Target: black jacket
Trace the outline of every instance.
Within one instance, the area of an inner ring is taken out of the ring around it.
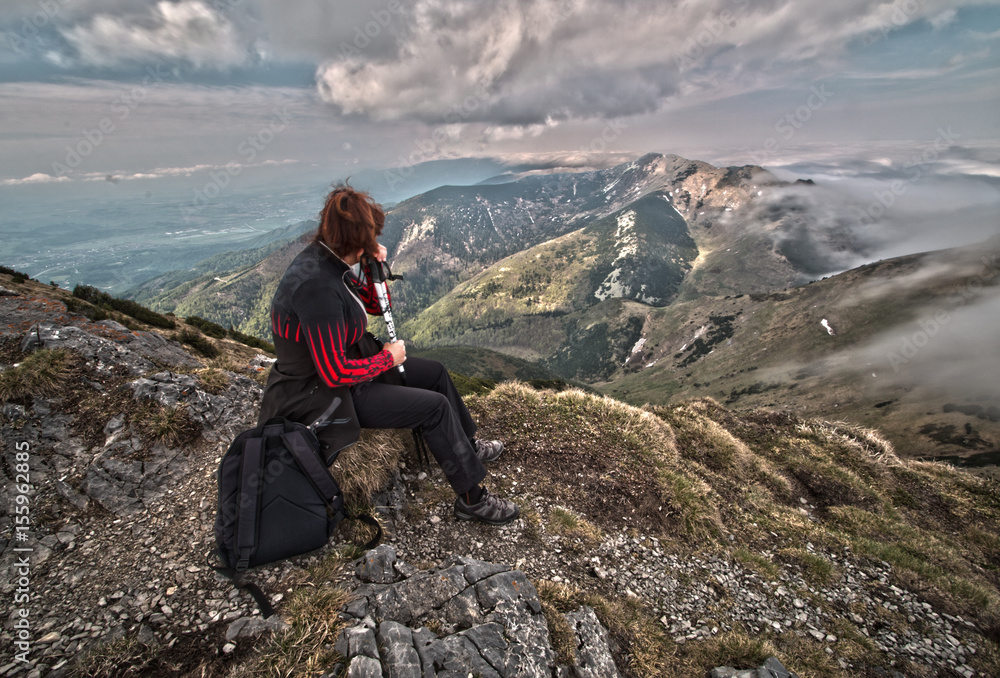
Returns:
[[[291,263],[279,283],[271,307],[272,334],[277,355],[266,385],[259,417],[260,423],[276,416],[307,424],[314,423],[338,397],[342,402],[328,418],[335,422],[318,430],[320,441],[327,447],[323,455],[328,458],[357,441],[360,430],[350,394],[350,386],[372,380],[393,366],[392,356],[366,334],[367,315],[381,313],[372,283],[362,285],[347,265],[321,244],[311,243]]]

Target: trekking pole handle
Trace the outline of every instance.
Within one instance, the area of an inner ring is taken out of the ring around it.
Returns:
[[[369,255],[367,258],[368,268],[372,277],[390,342],[397,342],[397,337],[386,287],[386,281],[387,277],[382,262]],[[404,367],[401,363],[397,368],[401,375],[405,375],[405,371]]]

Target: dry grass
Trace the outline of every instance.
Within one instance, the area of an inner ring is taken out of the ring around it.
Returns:
[[[292,678],[324,674],[340,657],[333,649],[337,636],[346,624],[339,619],[338,612],[349,600],[349,593],[339,588],[322,584],[316,588],[304,587],[296,591],[282,611],[282,618],[291,626],[285,632],[273,635],[260,645],[252,659],[232,672],[231,678],[269,677]]]
[[[760,554],[748,550],[744,548],[738,548],[732,552],[732,558],[744,566],[760,575],[765,580],[772,581],[777,580],[780,574],[780,568],[770,559]]]
[[[358,443],[342,451],[330,468],[332,474],[342,490],[347,505],[351,507],[361,507],[370,506],[373,495],[388,486],[393,473],[398,469],[402,451],[406,446],[402,432],[391,430],[363,429]]]
[[[196,372],[201,388],[206,392],[217,395],[226,391],[229,387],[231,383],[230,376],[224,371],[215,367],[210,367]]]
[[[76,355],[65,349],[39,349],[27,356],[21,363],[0,373],[0,401],[22,401],[37,396],[48,396],[57,395],[66,383],[76,372],[79,359]]]
[[[609,600],[596,593],[584,591],[564,584],[542,581],[535,584],[541,599],[556,611],[563,614],[577,610],[583,605],[593,608],[599,620],[608,629],[613,643],[625,649],[626,666],[620,666],[628,677],[682,675],[675,672],[676,659],[672,651],[673,641],[667,637],[664,627],[646,611],[640,603],[633,599]],[[564,641],[557,636],[553,641],[553,646]]]
[[[576,636],[565,616],[566,612],[572,611],[570,601],[572,597],[570,590],[559,584],[545,580],[538,583],[536,587],[549,631],[550,644],[555,652],[559,663],[572,666],[576,660]]]
[[[778,554],[796,563],[802,568],[805,580],[813,584],[822,585],[831,583],[837,579],[840,573],[832,561],[821,555],[802,548],[788,548],[780,550]]]
[[[586,546],[592,547],[598,545],[603,538],[602,531],[573,510],[561,507],[555,507],[550,512],[549,529],[553,532],[572,539],[578,539]]]
[[[133,429],[144,439],[152,443],[161,442],[168,447],[173,448],[181,447],[189,444],[196,440],[200,434],[200,427],[192,420],[184,404],[174,407],[166,407],[151,401],[147,401],[140,404],[130,419]]]
[[[739,669],[755,669],[770,657],[777,655],[777,649],[768,635],[750,634],[741,629],[734,629],[719,634],[702,642],[688,644],[684,649],[684,658],[683,662],[690,671],[678,672],[677,675],[701,675],[707,666],[727,666]]]
[[[707,416],[705,411],[711,403],[704,401],[693,401],[682,406],[661,410],[661,416],[670,423],[676,432],[680,454],[685,458],[701,464],[714,471],[726,470],[744,475],[752,465],[752,453],[745,443],[737,438],[720,424]]]
[[[71,670],[70,675],[79,678],[119,678],[149,675],[150,670],[159,665],[156,646],[147,645],[139,640],[135,632],[117,639],[100,645],[79,659]]]
[[[716,541],[723,533],[722,519],[718,509],[718,496],[706,482],[692,473],[675,470],[660,469],[656,477],[659,485],[665,488],[672,512],[678,514],[686,534],[696,540]]]
[[[800,424],[800,432],[812,435],[828,443],[840,443],[855,449],[882,464],[889,466],[897,466],[902,463],[890,442],[883,437],[878,431],[844,422],[812,421]]]
[[[350,601],[351,594],[342,588],[331,583],[343,574],[345,564],[350,562],[355,555],[352,549],[345,547],[326,556],[307,570],[299,572],[292,580],[282,583],[296,588],[280,609],[280,616],[290,626],[284,632],[268,636],[255,649],[252,657],[230,673],[229,678],[246,678],[263,676],[288,678],[323,674],[341,658],[333,649],[337,637],[346,624],[339,617],[339,610]]]

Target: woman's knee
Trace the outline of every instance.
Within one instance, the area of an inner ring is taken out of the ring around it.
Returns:
[[[451,409],[451,405],[447,398],[442,394],[434,391],[427,391],[424,399],[426,403],[426,408],[431,418],[436,422],[441,420]]]

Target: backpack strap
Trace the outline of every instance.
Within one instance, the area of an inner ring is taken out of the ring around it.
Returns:
[[[355,519],[365,523],[376,529],[376,535],[362,547],[366,550],[370,550],[379,544],[383,536],[383,532],[381,524],[372,515],[362,514],[355,515],[345,512],[345,519]]]
[[[237,499],[239,514],[237,525],[236,548],[237,562],[234,569],[238,574],[244,572],[249,565],[249,561],[256,549],[260,507],[260,495],[263,485],[263,441],[259,438],[249,438],[246,442],[244,449],[241,468],[241,491]]]
[[[207,566],[228,579],[233,583],[234,587],[247,590],[255,600],[263,618],[266,619],[276,614],[266,595],[256,584],[242,580],[243,573],[238,572],[232,567],[213,565],[210,559],[213,554],[222,562],[226,561],[219,550],[215,550],[206,555],[206,562]]]
[[[309,445],[302,432],[294,430],[281,436],[287,449],[291,452],[299,466],[306,474],[331,509],[342,512],[345,519],[357,519],[375,528],[377,534],[363,547],[367,550],[373,548],[381,541],[383,534],[382,526],[376,519],[368,515],[355,515],[347,511],[341,501],[339,506],[334,505],[334,499],[340,492],[339,488],[329,471],[322,463],[316,453]]]
[[[280,435],[286,448],[290,451],[299,467],[306,475],[327,504],[330,507],[338,493],[339,489],[326,467],[322,464],[317,453],[309,444],[301,430],[294,430]]]

